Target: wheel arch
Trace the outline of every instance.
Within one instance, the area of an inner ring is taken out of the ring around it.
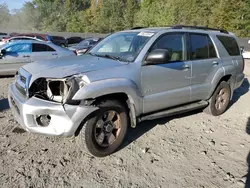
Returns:
[[[234,83],[233,75],[231,74],[227,74],[225,75],[221,75],[220,79],[218,79],[218,81],[214,83],[213,82],[213,86],[212,90],[209,95],[209,98],[211,98],[211,97],[220,83],[223,81],[228,82],[229,85],[231,90],[231,98],[229,99],[232,99],[233,94],[232,96],[233,91]]]

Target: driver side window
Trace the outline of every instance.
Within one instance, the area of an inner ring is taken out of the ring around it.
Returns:
[[[170,61],[171,62],[180,61],[184,61],[185,59],[185,34],[183,33],[175,33],[171,34],[168,34],[160,38],[153,46],[150,51],[152,51],[158,49],[163,49],[168,50]]]
[[[24,53],[31,52],[31,44],[15,44],[17,45],[13,45],[7,48],[6,47],[6,52],[11,53]]]

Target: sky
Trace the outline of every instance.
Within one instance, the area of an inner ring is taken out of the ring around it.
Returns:
[[[7,4],[10,10],[17,9],[23,8],[22,7],[25,2],[32,1],[30,0],[0,0],[0,4],[5,3]]]

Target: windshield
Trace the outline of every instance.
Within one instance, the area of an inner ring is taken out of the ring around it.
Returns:
[[[118,60],[130,62],[133,62],[136,58],[144,46],[154,34],[155,33],[135,32],[122,32],[120,33],[116,33],[106,38],[95,46],[89,53],[93,55],[101,56],[106,57],[112,57]]]

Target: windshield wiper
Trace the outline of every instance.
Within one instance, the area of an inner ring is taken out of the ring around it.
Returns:
[[[123,59],[119,57],[106,54],[102,55],[101,54],[97,54],[89,52],[88,54],[92,55],[93,56],[102,57],[111,59],[121,61],[125,61]]]
[[[115,60],[119,60],[120,62],[121,58],[119,57],[110,55],[106,54],[101,57],[103,57]]]

